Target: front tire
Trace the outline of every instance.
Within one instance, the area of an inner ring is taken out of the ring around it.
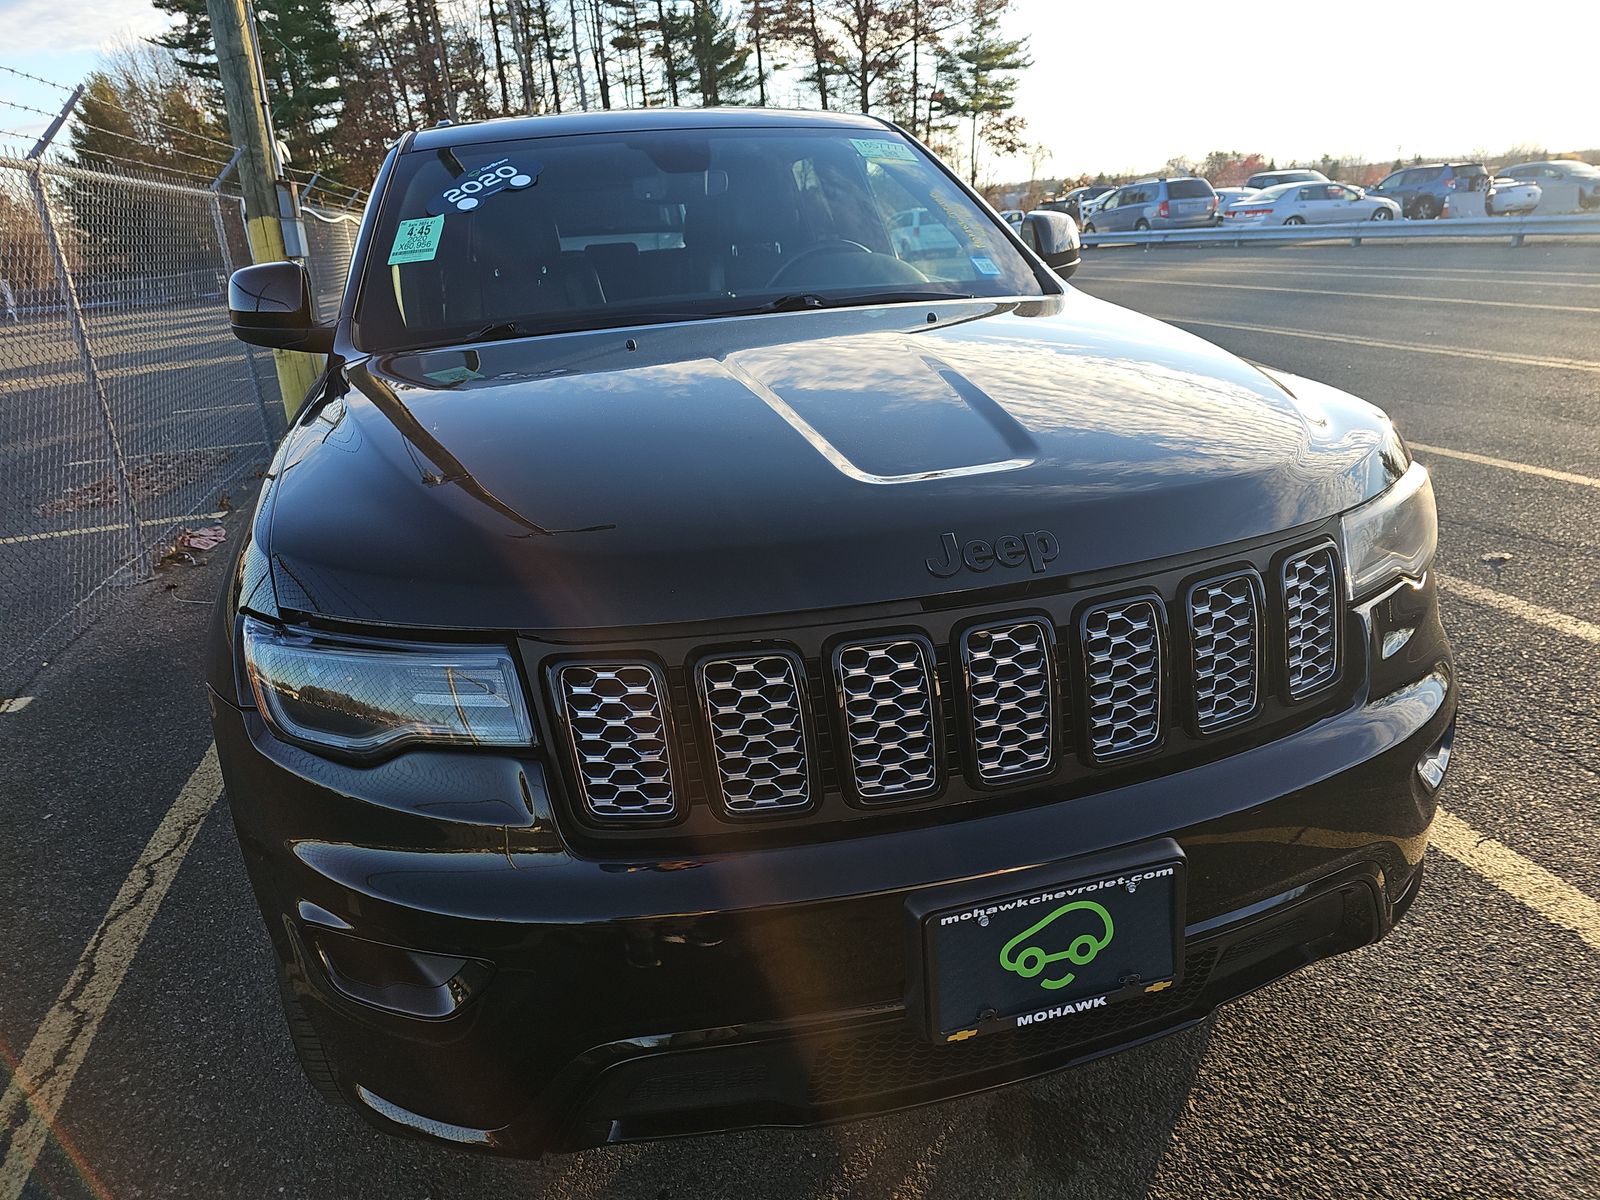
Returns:
[[[1086,234],[1094,234],[1098,231],[1092,221],[1085,224],[1082,231]]]
[[[1386,207],[1378,207],[1370,218],[1375,221],[1385,221],[1392,220],[1394,215],[1392,211]]]
[[[1300,226],[1306,223],[1303,217],[1296,215],[1287,218],[1283,223],[1287,226]]]

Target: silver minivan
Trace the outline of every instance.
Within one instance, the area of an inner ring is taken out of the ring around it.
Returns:
[[[1086,219],[1084,233],[1114,232],[1211,226],[1215,221],[1218,208],[1217,196],[1210,183],[1202,178],[1183,178],[1147,180],[1123,186],[1104,199]]]

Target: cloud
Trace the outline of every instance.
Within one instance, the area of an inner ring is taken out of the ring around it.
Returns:
[[[149,0],[41,0],[0,0],[0,22],[6,30],[4,52],[13,61],[32,51],[73,52],[101,50],[129,37],[146,37],[164,30],[170,23],[170,17],[154,9]]]

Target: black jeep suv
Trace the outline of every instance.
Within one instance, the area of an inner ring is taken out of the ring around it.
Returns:
[[[1076,231],[1060,213],[1032,213],[1018,234],[898,128],[860,116],[729,110],[611,112],[438,128],[402,137],[380,170],[336,325],[315,326],[304,271],[286,262],[243,269],[229,288],[233,325],[250,342],[330,352],[328,369],[276,454],[218,616],[210,664],[214,728],[243,855],[276,953],[292,1038],[313,1083],[387,1129],[513,1154],[760,1124],[810,1124],[892,1109],[1034,1076],[1194,1024],[1220,1004],[1318,959],[1381,939],[1413,900],[1451,743],[1456,689],[1431,571],[1437,524],[1430,482],[1381,411],[1331,388],[1249,365],[1190,335],[1071,290]],[[895,217],[914,210],[924,236],[914,263],[896,254]]]

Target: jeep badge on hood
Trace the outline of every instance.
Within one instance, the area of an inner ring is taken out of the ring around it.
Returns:
[[[975,572],[984,572],[997,564],[1004,567],[1017,567],[1027,564],[1033,573],[1041,573],[1059,554],[1059,542],[1050,531],[1037,530],[1023,535],[1007,534],[990,541],[979,538],[960,543],[952,531],[941,535],[941,557],[933,557],[925,560],[928,571],[938,578],[950,578],[964,567]]]

